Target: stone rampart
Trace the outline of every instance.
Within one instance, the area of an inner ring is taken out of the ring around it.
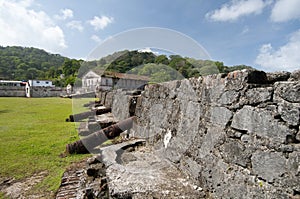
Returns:
[[[66,90],[62,88],[58,87],[31,87],[30,90],[30,97],[59,97],[65,95],[66,95]]]
[[[170,82],[159,84],[148,85],[142,93],[134,100],[123,91],[114,91],[110,93],[99,93],[100,98],[107,104],[112,105],[113,114],[122,119],[130,115],[129,109],[138,117],[130,134],[135,137],[144,138],[148,141],[148,146],[159,152],[162,157],[169,160],[182,171],[190,176],[198,186],[203,188],[207,197],[216,198],[285,198],[300,197],[300,134],[299,130],[300,118],[300,70],[293,73],[266,73],[259,71],[252,71],[245,70],[232,72],[227,75],[221,74]]]
[[[0,86],[0,97],[25,97],[25,87],[8,86]]]

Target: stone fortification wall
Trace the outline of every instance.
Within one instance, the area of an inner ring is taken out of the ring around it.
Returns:
[[[58,87],[31,87],[30,90],[30,97],[59,97],[65,95],[66,95],[66,90],[62,88]]]
[[[8,86],[0,86],[0,97],[25,97],[25,87]]]
[[[232,72],[227,75],[222,74],[152,85],[147,86],[144,92],[134,100],[123,91],[115,91],[111,93],[99,94],[106,104],[113,105],[112,110],[116,117],[124,118],[128,116],[129,107],[133,107],[137,120],[131,133],[134,137],[146,138],[150,147],[159,152],[163,158],[167,159],[192,178],[198,186],[203,188],[207,192],[207,197],[218,198],[287,198],[300,196],[300,134],[299,130],[300,118],[300,71],[292,73],[278,73],[268,74],[258,71],[249,71],[245,70]]]
[[[56,87],[31,87],[30,90],[30,96],[33,97],[58,97],[64,95],[66,95],[66,90],[62,88]],[[25,87],[7,86],[0,86],[0,97],[24,97],[26,96],[26,92]]]

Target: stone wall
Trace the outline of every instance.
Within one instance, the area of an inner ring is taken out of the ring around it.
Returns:
[[[30,96],[33,97],[59,97],[65,95],[66,95],[66,90],[62,88],[58,87],[30,87]]]
[[[0,86],[0,97],[25,97],[25,87],[8,86]]]
[[[30,90],[31,97],[58,97],[64,95],[66,95],[66,90],[62,88],[58,87],[31,87]],[[24,97],[26,96],[26,92],[25,87],[7,86],[0,86],[0,97]]]
[[[278,73],[268,74],[258,71],[249,71],[245,70],[232,72],[227,75],[222,74],[152,85],[147,86],[144,92],[133,102],[129,96],[123,91],[115,91],[106,95],[100,94],[106,103],[113,106],[112,110],[116,117],[124,118],[128,116],[129,107],[136,101],[134,113],[138,118],[131,133],[134,137],[147,138],[148,146],[159,152],[163,158],[167,159],[192,178],[197,185],[206,191],[207,197],[218,198],[283,198],[300,197],[300,134],[299,130],[300,116],[300,70],[293,73]]]

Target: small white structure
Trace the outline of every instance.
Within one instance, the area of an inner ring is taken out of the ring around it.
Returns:
[[[101,82],[101,75],[99,75],[95,72],[91,70],[87,72],[82,78],[82,88],[86,91],[93,91],[95,90],[97,85]]]
[[[0,80],[0,86],[9,86],[18,87],[25,86],[26,84],[26,82],[21,81],[7,80]]]
[[[73,88],[71,84],[68,84],[66,88],[66,90],[67,94],[71,94],[73,90]]]
[[[28,82],[29,86],[34,87],[54,87],[54,84],[53,86],[52,81],[48,80],[28,80]]]
[[[115,88],[120,88],[129,89],[127,90],[137,89],[142,87],[149,82],[149,77],[145,76],[141,76],[132,74],[118,73],[103,71],[97,71],[89,70],[82,78],[82,89],[87,92],[88,91],[94,91],[98,89],[103,90],[111,90]]]
[[[52,83],[52,81],[48,80],[28,80],[28,81],[25,88],[26,90],[26,97],[31,97],[32,95],[33,88],[37,87],[41,87],[41,88],[45,87],[48,88],[55,87]]]

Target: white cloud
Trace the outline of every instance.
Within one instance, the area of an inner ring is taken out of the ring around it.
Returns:
[[[299,19],[300,21],[300,10],[299,12],[300,4],[300,0],[278,0],[275,4],[272,10],[271,16],[271,20],[275,22],[283,22],[294,19]]]
[[[99,18],[98,16],[94,16],[94,18],[92,20],[88,21],[90,25],[92,25],[96,31],[101,29],[101,30],[105,28],[108,25],[112,23],[113,23],[114,19],[112,17],[102,16]]]
[[[290,37],[288,42],[284,45],[277,49],[277,50],[273,48],[271,44],[266,44],[262,45],[260,49],[260,53],[255,60],[256,64],[262,65],[260,66],[267,71],[283,70],[288,71],[292,71],[300,68],[300,58],[299,54],[300,50],[300,28],[299,30],[293,33]]]
[[[100,43],[102,40],[96,35],[92,35],[91,38],[92,40],[98,43]]]
[[[152,53],[153,52],[151,48],[147,47],[139,50],[137,51],[139,52],[151,52]]]
[[[54,17],[57,19],[61,20],[65,20],[71,18],[73,18],[73,11],[70,9],[61,9],[60,11],[60,15],[55,15]]]
[[[161,54],[157,51],[154,51],[154,50],[148,47],[145,48],[137,50],[139,51],[137,52],[145,52],[152,53],[156,55],[157,55]]]
[[[29,0],[23,1],[10,1],[0,0],[0,5],[1,9],[0,16],[0,25],[1,29],[0,34],[0,45],[6,46],[11,45],[29,46],[41,48],[51,52],[57,52],[67,47],[65,42],[63,30],[59,26],[55,25],[48,15],[42,11],[36,11],[30,8],[34,2]]]
[[[81,32],[85,29],[84,28],[82,25],[81,21],[78,21],[74,20],[72,21],[71,21],[67,23],[67,27],[72,28],[70,29],[75,29]]]
[[[240,17],[249,15],[254,14],[260,14],[266,6],[270,4],[273,1],[269,0],[231,0],[230,3],[224,4],[223,4],[221,8],[213,11],[206,14],[206,18],[210,19],[214,21],[234,21],[240,18]]]

